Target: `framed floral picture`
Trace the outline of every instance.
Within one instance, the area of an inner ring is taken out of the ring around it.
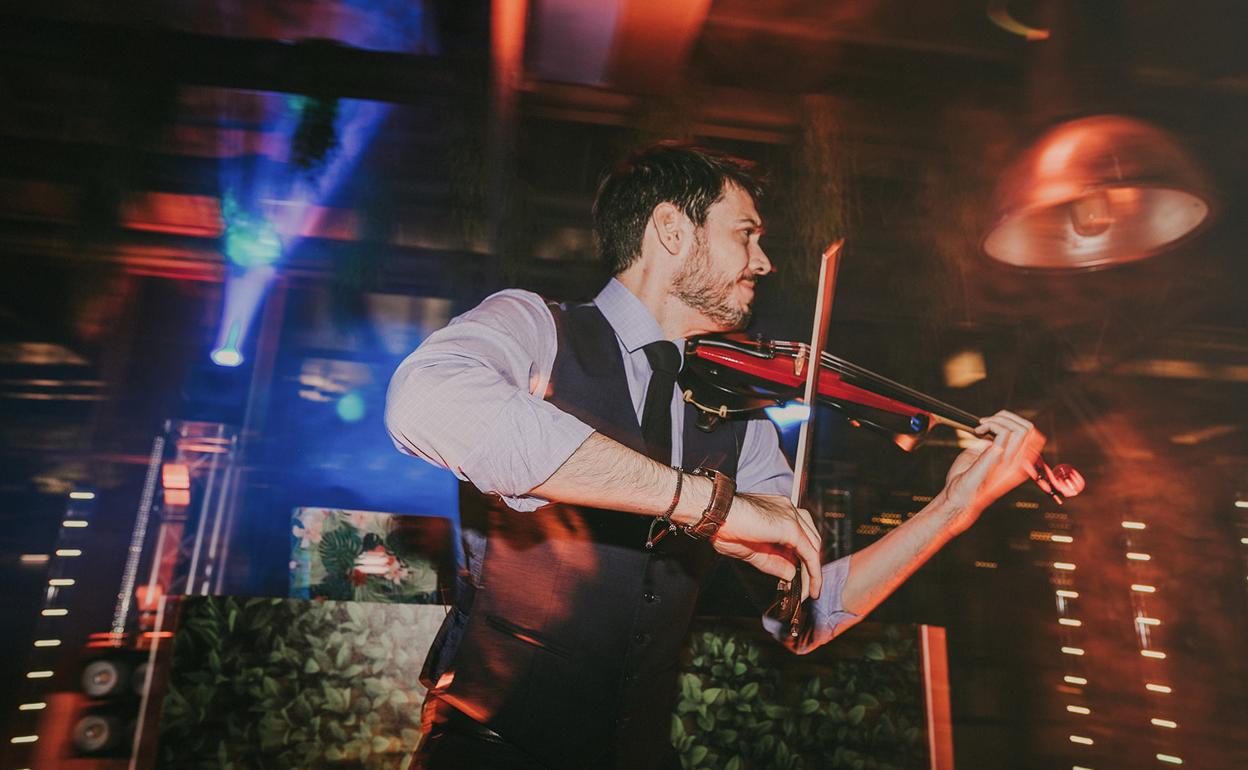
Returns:
[[[290,596],[294,598],[318,598],[354,601],[428,604],[443,602],[441,587],[447,585],[454,564],[450,522],[439,517],[406,516],[389,513],[312,507],[294,509],[291,522]]]

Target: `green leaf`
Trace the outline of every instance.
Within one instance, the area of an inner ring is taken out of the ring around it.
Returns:
[[[730,640],[725,645],[723,649],[723,657],[730,659],[732,658],[735,652],[736,646],[734,641]]]
[[[747,667],[745,663],[739,661],[734,664],[733,671],[734,675],[739,676],[743,675],[747,671]]]
[[[689,764],[696,765],[706,758],[706,757],[710,750],[705,746],[700,745],[696,746],[689,752],[688,756]]]
[[[883,661],[886,657],[884,650],[881,644],[877,642],[873,642],[868,644],[864,651],[865,658],[875,661]]]
[[[306,661],[303,669],[304,673],[313,674],[320,672],[320,668],[315,659],[310,657]]]
[[[673,714],[670,732],[670,739],[674,746],[686,734],[682,720]]]
[[[702,700],[704,703],[711,704],[719,697],[723,689],[718,687],[714,687],[706,689],[702,693]]]
[[[861,723],[866,713],[866,708],[862,705],[857,705],[849,710],[847,715],[850,724],[857,725]]]
[[[697,717],[696,721],[699,727],[704,731],[708,732],[714,729],[715,723],[714,718],[708,714],[701,714]]]
[[[880,705],[880,701],[874,696],[868,693],[858,693],[857,700],[858,704],[862,705],[868,708],[875,708]]]
[[[811,714],[819,710],[820,704],[818,700],[812,698],[804,700],[800,705],[799,708],[800,713],[804,715]]]
[[[759,684],[756,682],[749,682],[741,688],[739,695],[742,700],[751,700],[758,694],[759,688]]]
[[[724,766],[724,770],[741,770],[742,766],[742,760],[740,755],[733,755]]]

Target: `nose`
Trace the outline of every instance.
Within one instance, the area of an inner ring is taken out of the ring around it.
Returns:
[[[764,276],[774,272],[774,267],[760,244],[754,243],[751,250],[749,268],[756,275]]]

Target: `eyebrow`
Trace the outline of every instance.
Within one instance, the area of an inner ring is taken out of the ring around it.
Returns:
[[[737,220],[737,223],[740,224],[744,223],[762,229],[763,225],[761,221],[756,219],[747,217],[744,217]]]

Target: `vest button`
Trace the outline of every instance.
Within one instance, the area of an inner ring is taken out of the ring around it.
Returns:
[[[648,603],[655,603],[659,601],[659,597],[655,594],[651,592],[645,592],[643,596],[644,601]]]

